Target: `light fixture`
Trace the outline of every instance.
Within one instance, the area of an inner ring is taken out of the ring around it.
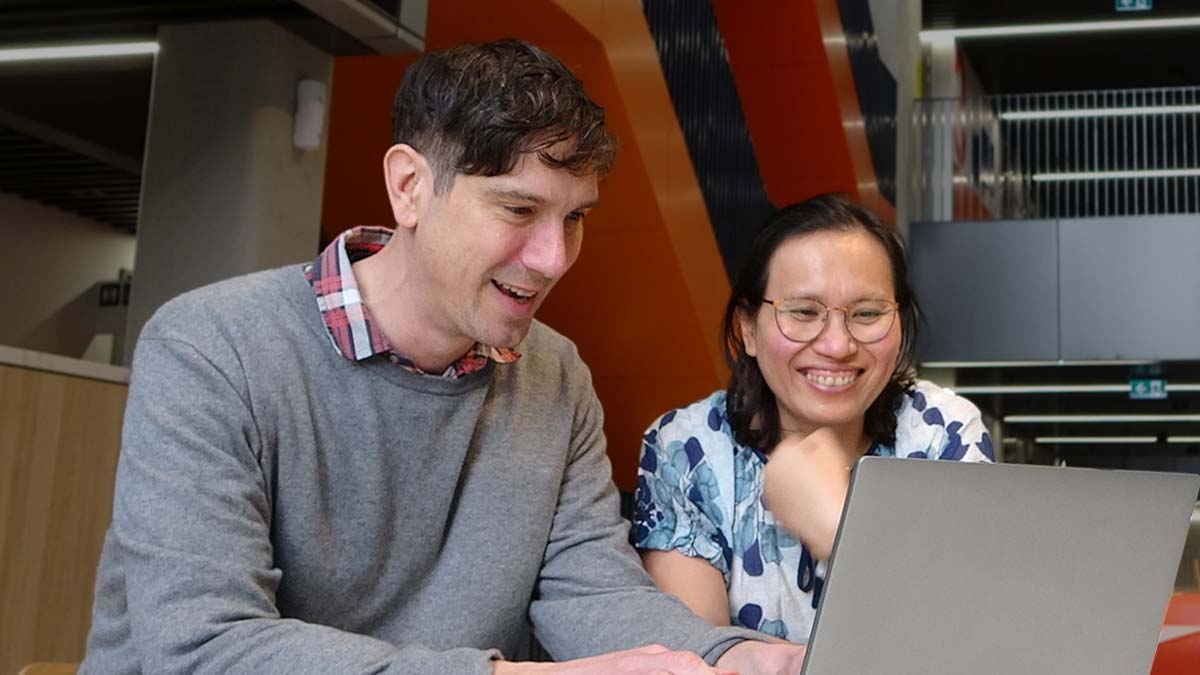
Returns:
[[[1126,360],[1115,359],[1111,360],[1021,360],[1001,361],[935,361],[923,362],[920,366],[930,368],[984,368],[1007,367],[1043,367],[1066,366],[1120,366],[1147,365],[1155,362],[1148,360]]]
[[[1107,415],[1085,414],[1064,414],[1062,415],[1008,415],[1003,418],[1004,423],[1026,424],[1047,423],[1136,423],[1159,422],[1164,423],[1177,422],[1200,422],[1200,414],[1113,414]]]
[[[1127,383],[1115,383],[1113,384],[1061,384],[1039,385],[980,385],[955,387],[955,391],[960,394],[971,395],[1035,394],[1082,393],[1128,393],[1131,386]],[[1185,383],[1173,384],[1168,382],[1166,390],[1170,392],[1200,392],[1200,383]]]
[[[1032,176],[1033,182],[1055,182],[1085,180],[1107,180],[1153,178],[1192,177],[1200,176],[1200,169],[1166,169],[1122,171],[1076,172],[1052,173],[1037,173]]]
[[[157,54],[159,47],[155,41],[48,46],[0,49],[0,63],[4,63],[87,58],[95,58],[152,55]]]
[[[1034,442],[1040,444],[1150,444],[1158,442],[1159,437],[1153,436],[1036,436]],[[1168,444],[1200,444],[1200,436],[1184,436],[1170,436],[1165,439]]]
[[[1108,108],[1092,108],[1068,110],[1020,111],[1002,112],[999,116],[1002,121],[1009,121],[1053,120],[1085,118],[1118,117],[1148,115],[1159,115],[1200,113],[1200,105],[1179,105],[1177,106],[1139,106]]]
[[[959,38],[980,38],[1058,34],[1182,28],[1200,26],[1200,17],[1181,17],[1177,18],[1056,23],[965,28],[923,30],[918,33],[922,42],[935,43],[950,43]]]
[[[985,385],[956,387],[956,391],[961,394],[968,395],[1024,394],[1079,393],[1103,393],[1129,392],[1129,385],[1113,385],[1092,384],[1088,385]]]
[[[1035,443],[1042,444],[1148,444],[1157,442],[1157,437],[1153,436],[1073,436],[1047,436],[1045,437],[1035,437]]]

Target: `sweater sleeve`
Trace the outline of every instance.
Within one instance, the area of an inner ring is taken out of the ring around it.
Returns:
[[[133,646],[140,673],[243,673],[297,675],[304,673],[488,673],[499,651],[465,649],[437,652],[418,646],[393,645],[380,640],[280,616],[274,597],[283,572],[273,563],[270,492],[259,464],[260,437],[233,354],[203,353],[184,341],[151,337],[139,341],[128,400],[111,530],[105,553],[111,568],[102,567],[97,603],[125,604],[127,639]],[[85,663],[81,672],[112,672],[101,657]],[[103,598],[100,593],[123,594],[124,598]]]
[[[554,658],[561,660],[655,644],[697,653],[711,664],[730,647],[745,639],[761,639],[761,635],[739,628],[715,627],[693,615],[680,601],[657,590],[628,542],[629,523],[620,517],[617,491],[611,480],[611,468],[605,452],[601,408],[589,381],[584,399],[576,413],[570,451],[536,594],[529,613],[538,639]]]

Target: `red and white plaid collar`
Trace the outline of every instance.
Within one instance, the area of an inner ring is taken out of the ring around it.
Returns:
[[[358,361],[380,355],[411,371],[426,374],[408,358],[394,351],[388,340],[377,328],[368,308],[363,301],[353,274],[352,263],[379,252],[394,233],[388,228],[363,226],[347,230],[326,248],[304,271],[315,293],[318,306],[332,343],[340,355],[352,361]],[[512,363],[521,357],[515,350],[476,343],[466,354],[439,375],[451,379],[479,371],[490,360],[501,364]]]

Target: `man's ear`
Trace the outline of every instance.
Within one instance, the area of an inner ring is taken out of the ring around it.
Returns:
[[[407,144],[397,144],[390,147],[384,156],[383,165],[388,197],[396,226],[410,228],[415,227],[433,195],[433,178],[431,168],[423,155]]]
[[[739,330],[739,337],[742,343],[744,350],[749,357],[757,357],[757,347],[755,317],[750,315],[744,310],[740,308],[736,310],[736,318]]]

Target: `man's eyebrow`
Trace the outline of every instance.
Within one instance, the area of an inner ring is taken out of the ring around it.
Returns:
[[[541,205],[546,203],[548,200],[538,194],[518,189],[494,188],[488,188],[487,192],[491,197],[499,199],[504,199]],[[598,204],[599,199],[592,199],[575,207],[575,210],[591,209]]]
[[[547,200],[540,195],[518,189],[492,188],[488,188],[487,192],[492,197],[539,204],[544,204]]]

